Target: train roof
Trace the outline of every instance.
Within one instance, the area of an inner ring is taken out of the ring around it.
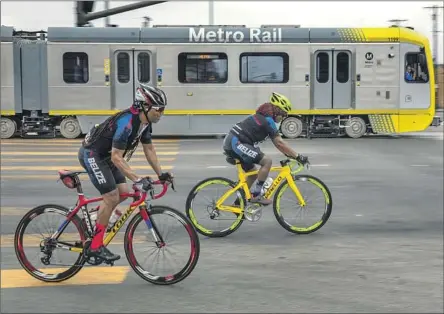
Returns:
[[[398,27],[370,28],[301,28],[297,25],[263,25],[259,27],[246,27],[242,25],[227,26],[185,25],[176,26],[161,25],[148,28],[100,27],[48,27],[46,39],[50,42],[78,42],[111,43],[207,43],[215,44],[220,43],[265,43],[269,44],[288,43],[339,43],[362,42],[408,42],[420,45],[428,45],[428,38],[410,28]],[[13,28],[2,26],[1,35],[3,41],[11,40],[13,36]]]

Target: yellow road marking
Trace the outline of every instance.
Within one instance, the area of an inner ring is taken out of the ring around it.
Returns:
[[[84,171],[84,170],[85,169],[80,166],[1,166],[1,170],[2,172],[7,170],[11,171],[49,171],[55,171],[66,168],[66,170],[77,171],[79,170]],[[147,170],[152,170],[152,166],[137,166],[133,165],[135,166],[131,166],[132,169]],[[162,166],[162,169],[169,170],[173,168],[173,166]]]
[[[23,241],[24,250],[26,251],[27,248],[39,247],[43,237],[41,234],[25,234]],[[0,244],[2,248],[10,248],[14,246],[14,234],[1,234]],[[80,241],[80,235],[77,233],[62,233],[59,239],[60,241],[71,242],[71,240],[73,245],[75,241]],[[123,245],[124,241],[125,230],[123,227],[118,234],[114,237],[112,241],[109,245]],[[137,244],[144,243],[148,243],[152,241],[144,236],[133,236],[133,243]],[[41,230],[44,236],[48,236],[47,231]],[[57,228],[58,226],[52,224],[51,228]],[[60,251],[70,252],[59,248]],[[72,254],[77,254],[76,252]]]
[[[3,216],[23,216],[32,209],[38,206],[39,205],[31,205],[33,206],[25,207],[0,207],[0,215]],[[122,212],[125,212],[128,208],[129,204],[128,206],[120,206],[116,207]],[[99,204],[94,204],[96,203],[87,206],[92,206],[94,207]]]
[[[50,286],[73,285],[86,285],[109,284],[117,284],[121,283],[125,280],[130,269],[128,266],[122,266],[104,267],[97,266],[93,267],[85,267],[73,277],[61,283],[46,283],[34,278],[22,269],[13,269],[1,270],[1,288],[17,288]],[[48,273],[59,273],[67,268],[44,268],[39,270]]]
[[[77,156],[79,152],[72,152],[66,151],[62,152],[58,151],[52,151],[50,152],[46,151],[42,152],[24,151],[2,151],[0,156],[20,156],[24,155],[37,156]],[[168,155],[178,155],[179,152],[175,151],[158,151],[156,152],[157,156]],[[133,156],[144,156],[144,152],[135,152]]]
[[[38,159],[30,157],[31,158],[11,158],[5,157],[7,158],[1,158],[1,162],[2,164],[6,163],[21,162],[29,162],[33,163],[42,162],[64,162],[62,161],[71,162],[76,161],[77,163],[77,158],[42,158]],[[137,157],[131,159],[130,162],[147,162],[147,159],[144,157]],[[157,159],[162,162],[173,161],[177,159],[175,158],[170,158],[166,157],[168,158],[159,158]]]

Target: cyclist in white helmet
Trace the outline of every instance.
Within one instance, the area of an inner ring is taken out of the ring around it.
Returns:
[[[86,136],[78,153],[78,158],[81,165],[87,171],[92,182],[103,198],[99,208],[98,216],[95,226],[95,234],[88,251],[88,256],[95,256],[108,261],[119,260],[120,256],[111,252],[103,246],[103,238],[112,213],[119,203],[125,201],[118,195],[128,192],[126,178],[130,179],[140,190],[146,190],[149,186],[148,179],[142,177],[135,173],[127,163],[136,149],[140,140],[147,160],[161,181],[171,180],[172,176],[169,172],[162,172],[151,137],[153,123],[157,123],[160,119],[167,104],[167,97],[161,89],[144,84],[140,84],[136,91],[135,102],[131,107],[112,116],[102,123],[92,128]]]

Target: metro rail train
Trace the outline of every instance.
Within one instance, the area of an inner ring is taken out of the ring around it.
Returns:
[[[162,120],[155,128],[155,135],[225,135],[232,125],[253,112],[259,104],[268,101],[270,93],[274,91],[287,95],[293,103],[293,111],[280,125],[280,132],[288,138],[324,136],[333,137],[347,135],[353,139],[369,134],[397,134],[405,132],[422,131],[441,122],[435,115],[435,93],[434,70],[428,38],[410,28],[398,27],[376,28],[304,28],[288,25],[263,25],[257,28],[250,28],[243,25],[186,25],[172,26],[165,25],[146,28],[49,27],[46,31],[35,32],[19,31],[7,26],[1,26],[1,138],[10,138],[16,135],[43,134],[54,136],[59,132],[64,138],[75,138],[87,133],[92,126],[103,121],[112,114],[131,105],[138,81],[161,87],[168,96],[169,103]]]

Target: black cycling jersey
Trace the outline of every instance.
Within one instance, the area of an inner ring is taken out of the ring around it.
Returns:
[[[152,131],[151,123],[147,125],[142,129],[140,129],[141,123],[138,113],[129,109],[127,109],[109,118],[99,125],[94,127],[87,135],[82,143],[84,147],[95,151],[100,158],[105,158],[110,157],[111,153],[112,147],[125,151],[124,155],[125,157],[129,151],[130,153],[128,158],[130,158],[133,150],[137,147],[139,140],[143,144],[148,144],[152,143],[151,135]]]
[[[244,171],[250,171],[254,166],[254,164],[258,164],[264,156],[257,144],[266,140],[269,138],[273,139],[280,134],[274,121],[271,117],[266,117],[260,114],[254,114],[233,126],[229,133],[224,140],[223,149],[227,155],[240,160]]]
[[[270,117],[266,117],[260,114],[251,115],[242,121],[234,125],[230,132],[237,137],[243,143],[255,145],[268,139],[269,138],[273,139],[279,134],[275,121]]]

